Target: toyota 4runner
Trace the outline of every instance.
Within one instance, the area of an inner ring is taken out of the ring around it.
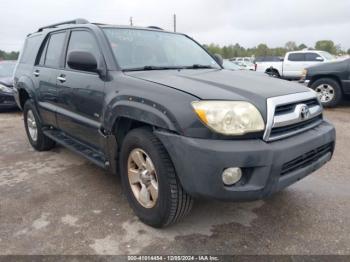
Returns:
[[[186,35],[164,31],[156,27],[144,28],[93,24],[81,18],[40,28],[37,32],[28,35],[15,72],[15,99],[24,112],[24,125],[30,144],[38,151],[50,150],[58,143],[80,154],[101,167],[120,174],[123,188],[133,210],[143,222],[156,227],[167,226],[190,212],[194,198],[202,197],[231,201],[260,199],[291,185],[319,168],[332,158],[335,142],[335,128],[323,118],[322,108],[314,92],[299,84],[271,78],[253,72],[231,71],[222,69],[222,60],[217,56],[212,56],[196,42]]]

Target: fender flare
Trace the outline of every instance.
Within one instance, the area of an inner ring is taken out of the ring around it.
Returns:
[[[23,89],[29,96],[29,98],[34,99],[36,102],[36,97],[34,85],[33,81],[28,77],[27,76],[23,76],[17,81],[16,86],[18,101],[19,105],[21,100],[20,93]]]
[[[112,106],[107,106],[106,109],[107,111],[104,116],[104,124],[105,130],[109,133],[113,132],[116,123],[118,119],[122,118],[126,118],[134,120],[160,128],[169,130],[175,132],[181,133],[181,130],[175,118],[166,108],[159,104],[149,100],[133,97],[128,97],[128,100],[123,99],[118,101]]]

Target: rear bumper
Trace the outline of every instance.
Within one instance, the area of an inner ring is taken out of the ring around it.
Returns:
[[[334,150],[335,138],[335,128],[329,123],[325,121],[313,129],[289,138],[269,143],[259,140],[210,140],[185,137],[156,130],[156,134],[168,151],[183,187],[187,192],[195,197],[200,197],[224,200],[254,200],[263,198],[296,182],[319,168],[331,159]],[[243,177],[240,182],[232,186],[224,186],[221,177],[223,170],[229,167],[240,167],[243,171]],[[308,160],[320,147],[328,145],[321,153]]]
[[[6,109],[17,108],[17,104],[16,102],[13,94],[4,93],[0,92],[0,109]]]

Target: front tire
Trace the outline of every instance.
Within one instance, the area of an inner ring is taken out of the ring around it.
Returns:
[[[51,149],[55,146],[55,142],[46,136],[44,134],[42,130],[42,125],[39,119],[38,113],[36,109],[32,100],[27,100],[25,104],[23,109],[24,121],[25,128],[27,135],[29,141],[32,146],[32,147],[38,151],[46,151]]]
[[[120,158],[121,176],[122,184],[128,200],[135,213],[140,219],[144,223],[157,228],[168,226],[188,214],[192,207],[193,203],[193,198],[184,191],[176,175],[175,169],[165,148],[152,131],[146,128],[138,128],[129,132],[125,138],[122,145]]]
[[[329,78],[321,78],[316,81],[311,85],[311,89],[313,89],[317,94],[319,99],[324,107],[334,107],[338,105],[341,101],[343,96],[341,88],[339,84],[336,80]]]

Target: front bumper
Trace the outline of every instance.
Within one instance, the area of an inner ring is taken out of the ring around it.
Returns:
[[[310,81],[311,80],[306,79],[302,79],[298,81],[300,82],[298,83],[305,85],[303,86],[309,87]]]
[[[325,120],[322,124],[301,134],[285,139],[267,143],[262,140],[212,140],[191,138],[160,131],[155,132],[166,148],[173,162],[182,185],[187,192],[193,196],[225,200],[254,200],[263,198],[296,182],[319,168],[331,159],[334,150],[335,138],[335,128]],[[221,177],[223,170],[229,167],[240,167],[243,171],[243,177],[240,182],[232,186],[224,186]],[[290,169],[293,171],[285,173],[285,165],[297,164],[319,148],[328,144],[327,151],[315,156],[315,158],[296,169]]]
[[[12,94],[0,92],[0,109],[4,109],[17,108],[17,105],[14,96],[14,94]]]

